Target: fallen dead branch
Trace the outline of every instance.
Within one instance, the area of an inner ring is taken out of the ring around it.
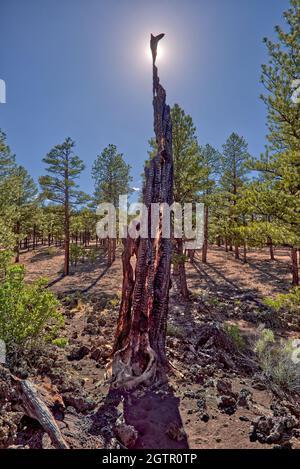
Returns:
[[[39,391],[39,387],[34,384],[28,379],[23,380],[15,376],[6,368],[0,365],[1,376],[9,380],[13,388],[12,392],[14,397],[24,413],[27,416],[38,421],[50,438],[56,449],[69,449],[68,445],[62,436],[57,424],[51,412],[40,395],[43,394]]]

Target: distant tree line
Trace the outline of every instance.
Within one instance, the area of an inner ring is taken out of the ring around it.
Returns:
[[[300,104],[292,99],[295,79],[299,78],[300,37],[299,4],[298,0],[291,0],[291,6],[284,15],[287,25],[287,32],[277,27],[277,43],[265,39],[269,57],[268,63],[262,66],[261,80],[266,92],[261,97],[266,106],[268,129],[266,151],[256,159],[249,154],[247,141],[235,132],[231,133],[220,151],[209,144],[201,145],[198,140],[195,126],[191,117],[176,103],[171,110],[173,126],[174,198],[176,202],[203,202],[205,207],[204,226],[204,243],[201,254],[202,262],[207,262],[207,251],[209,243],[215,243],[234,253],[236,259],[247,262],[247,251],[252,248],[268,246],[271,260],[275,260],[275,246],[285,246],[290,250],[292,278],[293,285],[299,285],[300,209]],[[39,245],[64,246],[65,257],[63,273],[68,276],[73,244],[88,248],[91,243],[106,249],[109,265],[115,260],[116,240],[97,240],[95,207],[102,202],[113,202],[117,208],[119,194],[131,193],[131,182],[130,167],[114,145],[109,145],[97,156],[92,168],[92,178],[94,182],[94,194],[88,195],[79,190],[78,179],[84,168],[84,163],[75,153],[75,142],[69,137],[61,144],[54,146],[44,158],[46,175],[39,177],[40,191],[26,170],[18,164],[7,142],[6,135],[0,129],[0,248],[14,250],[16,263],[19,259],[20,251],[34,249]],[[185,268],[187,258],[193,259],[194,252],[185,252],[184,239],[174,239],[173,271],[182,295],[188,296]],[[149,142],[149,159],[156,153],[155,142],[153,138]]]

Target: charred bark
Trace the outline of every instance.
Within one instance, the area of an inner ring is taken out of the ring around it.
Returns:
[[[151,223],[148,227],[148,236],[135,239],[129,237],[124,241],[124,251],[122,256],[123,268],[123,278],[122,297],[115,339],[111,369],[111,379],[113,387],[123,387],[129,389],[143,383],[148,384],[157,378],[162,378],[167,365],[165,346],[170,282],[170,272],[172,248],[171,239],[162,237],[163,206],[160,206],[159,217],[155,237],[151,237]],[[172,144],[172,129],[170,109],[166,102],[166,92],[159,82],[158,72],[153,59],[153,91],[154,129],[156,137],[158,152],[155,157],[151,159],[149,167],[145,168],[145,182],[143,194],[143,200],[148,210],[148,220],[151,220],[151,203],[166,203],[171,205],[173,201],[173,167]]]

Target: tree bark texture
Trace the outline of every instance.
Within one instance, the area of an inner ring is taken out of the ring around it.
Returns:
[[[294,286],[298,286],[299,284],[299,273],[298,258],[298,254],[296,246],[291,249],[292,268],[292,283]]]
[[[172,249],[171,239],[162,237],[162,227],[163,207],[160,206],[159,221],[156,230],[155,238],[151,236],[151,203],[167,203],[171,205],[173,201],[173,167],[172,144],[172,126],[169,106],[166,103],[166,92],[160,84],[157,69],[153,61],[153,92],[154,126],[158,150],[156,156],[151,159],[149,167],[145,167],[145,183],[143,193],[143,200],[148,210],[148,236],[135,239],[129,237],[123,241],[124,249],[122,257],[123,269],[123,277],[122,296],[116,333],[111,368],[112,387],[122,387],[129,389],[143,383],[148,384],[157,378],[162,376],[167,365],[165,347],[170,281],[170,272]]]
[[[202,261],[203,263],[207,263],[207,259],[208,243],[208,225],[209,213],[209,209],[207,205],[205,205],[204,214],[204,238],[202,250]]]

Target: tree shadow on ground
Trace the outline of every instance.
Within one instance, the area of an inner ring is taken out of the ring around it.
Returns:
[[[57,251],[49,255],[49,253],[45,247],[41,252],[36,253],[30,260],[30,263],[33,263],[41,261],[47,260],[51,261],[51,259],[61,255],[62,253],[61,249],[57,248],[55,248],[56,250]]]
[[[244,297],[251,300],[260,299],[264,296],[257,286],[262,285],[267,285],[276,293],[285,292],[290,288],[290,284],[285,277],[289,270],[287,264],[282,263],[278,266],[276,261],[272,261],[264,260],[260,261],[248,260],[247,264],[242,263],[242,260],[232,259],[237,265],[237,274],[228,276],[224,272],[222,265],[218,265],[216,262],[212,263],[208,262],[204,264],[195,258],[192,264],[195,270],[200,274],[201,278],[211,290],[226,295],[224,296],[236,295]],[[246,265],[250,269],[245,276],[242,268]],[[248,288],[248,278],[251,277],[251,281]]]
[[[89,286],[85,288],[80,290],[82,293],[86,293],[90,291],[101,279],[107,272],[109,268],[108,264],[104,269],[99,275]]]
[[[248,251],[247,262],[245,263],[242,258],[235,260],[233,252],[225,253],[231,257],[230,260],[241,266],[249,266],[252,270],[255,280],[263,284],[269,284],[270,286],[274,286],[277,291],[284,291],[290,288],[290,279],[287,279],[287,275],[291,275],[291,267],[289,259],[290,255],[288,251],[284,249],[275,251],[275,259],[273,260],[267,257],[259,258],[255,255],[258,253],[254,251],[254,257],[251,257],[252,252]],[[262,257],[266,254],[262,252]],[[284,258],[286,259],[279,259]]]
[[[59,275],[51,280],[46,287],[47,288],[60,284],[59,287],[66,295],[74,293],[74,292],[87,293],[96,285],[107,272],[110,266],[108,266],[105,257],[101,256],[97,261],[97,263],[85,262],[84,264],[78,265],[75,269],[72,265],[70,269],[70,274],[66,276],[59,272]],[[74,284],[76,286],[74,289]]]
[[[189,449],[187,437],[183,430],[183,424],[179,410],[179,398],[175,396],[172,390],[169,386],[165,385],[160,389],[153,390],[123,391],[109,390],[104,402],[92,417],[92,425],[89,431],[94,435],[101,435],[108,446],[112,435],[111,430],[115,425],[118,418],[121,414],[120,406],[124,407],[122,413],[126,424],[134,427],[138,432],[138,437],[133,449]]]
[[[291,268],[281,261],[274,260],[256,261],[248,260],[248,264],[256,270],[261,273],[261,281],[273,281],[285,283],[283,279],[280,275],[284,276],[289,273],[291,273]]]

